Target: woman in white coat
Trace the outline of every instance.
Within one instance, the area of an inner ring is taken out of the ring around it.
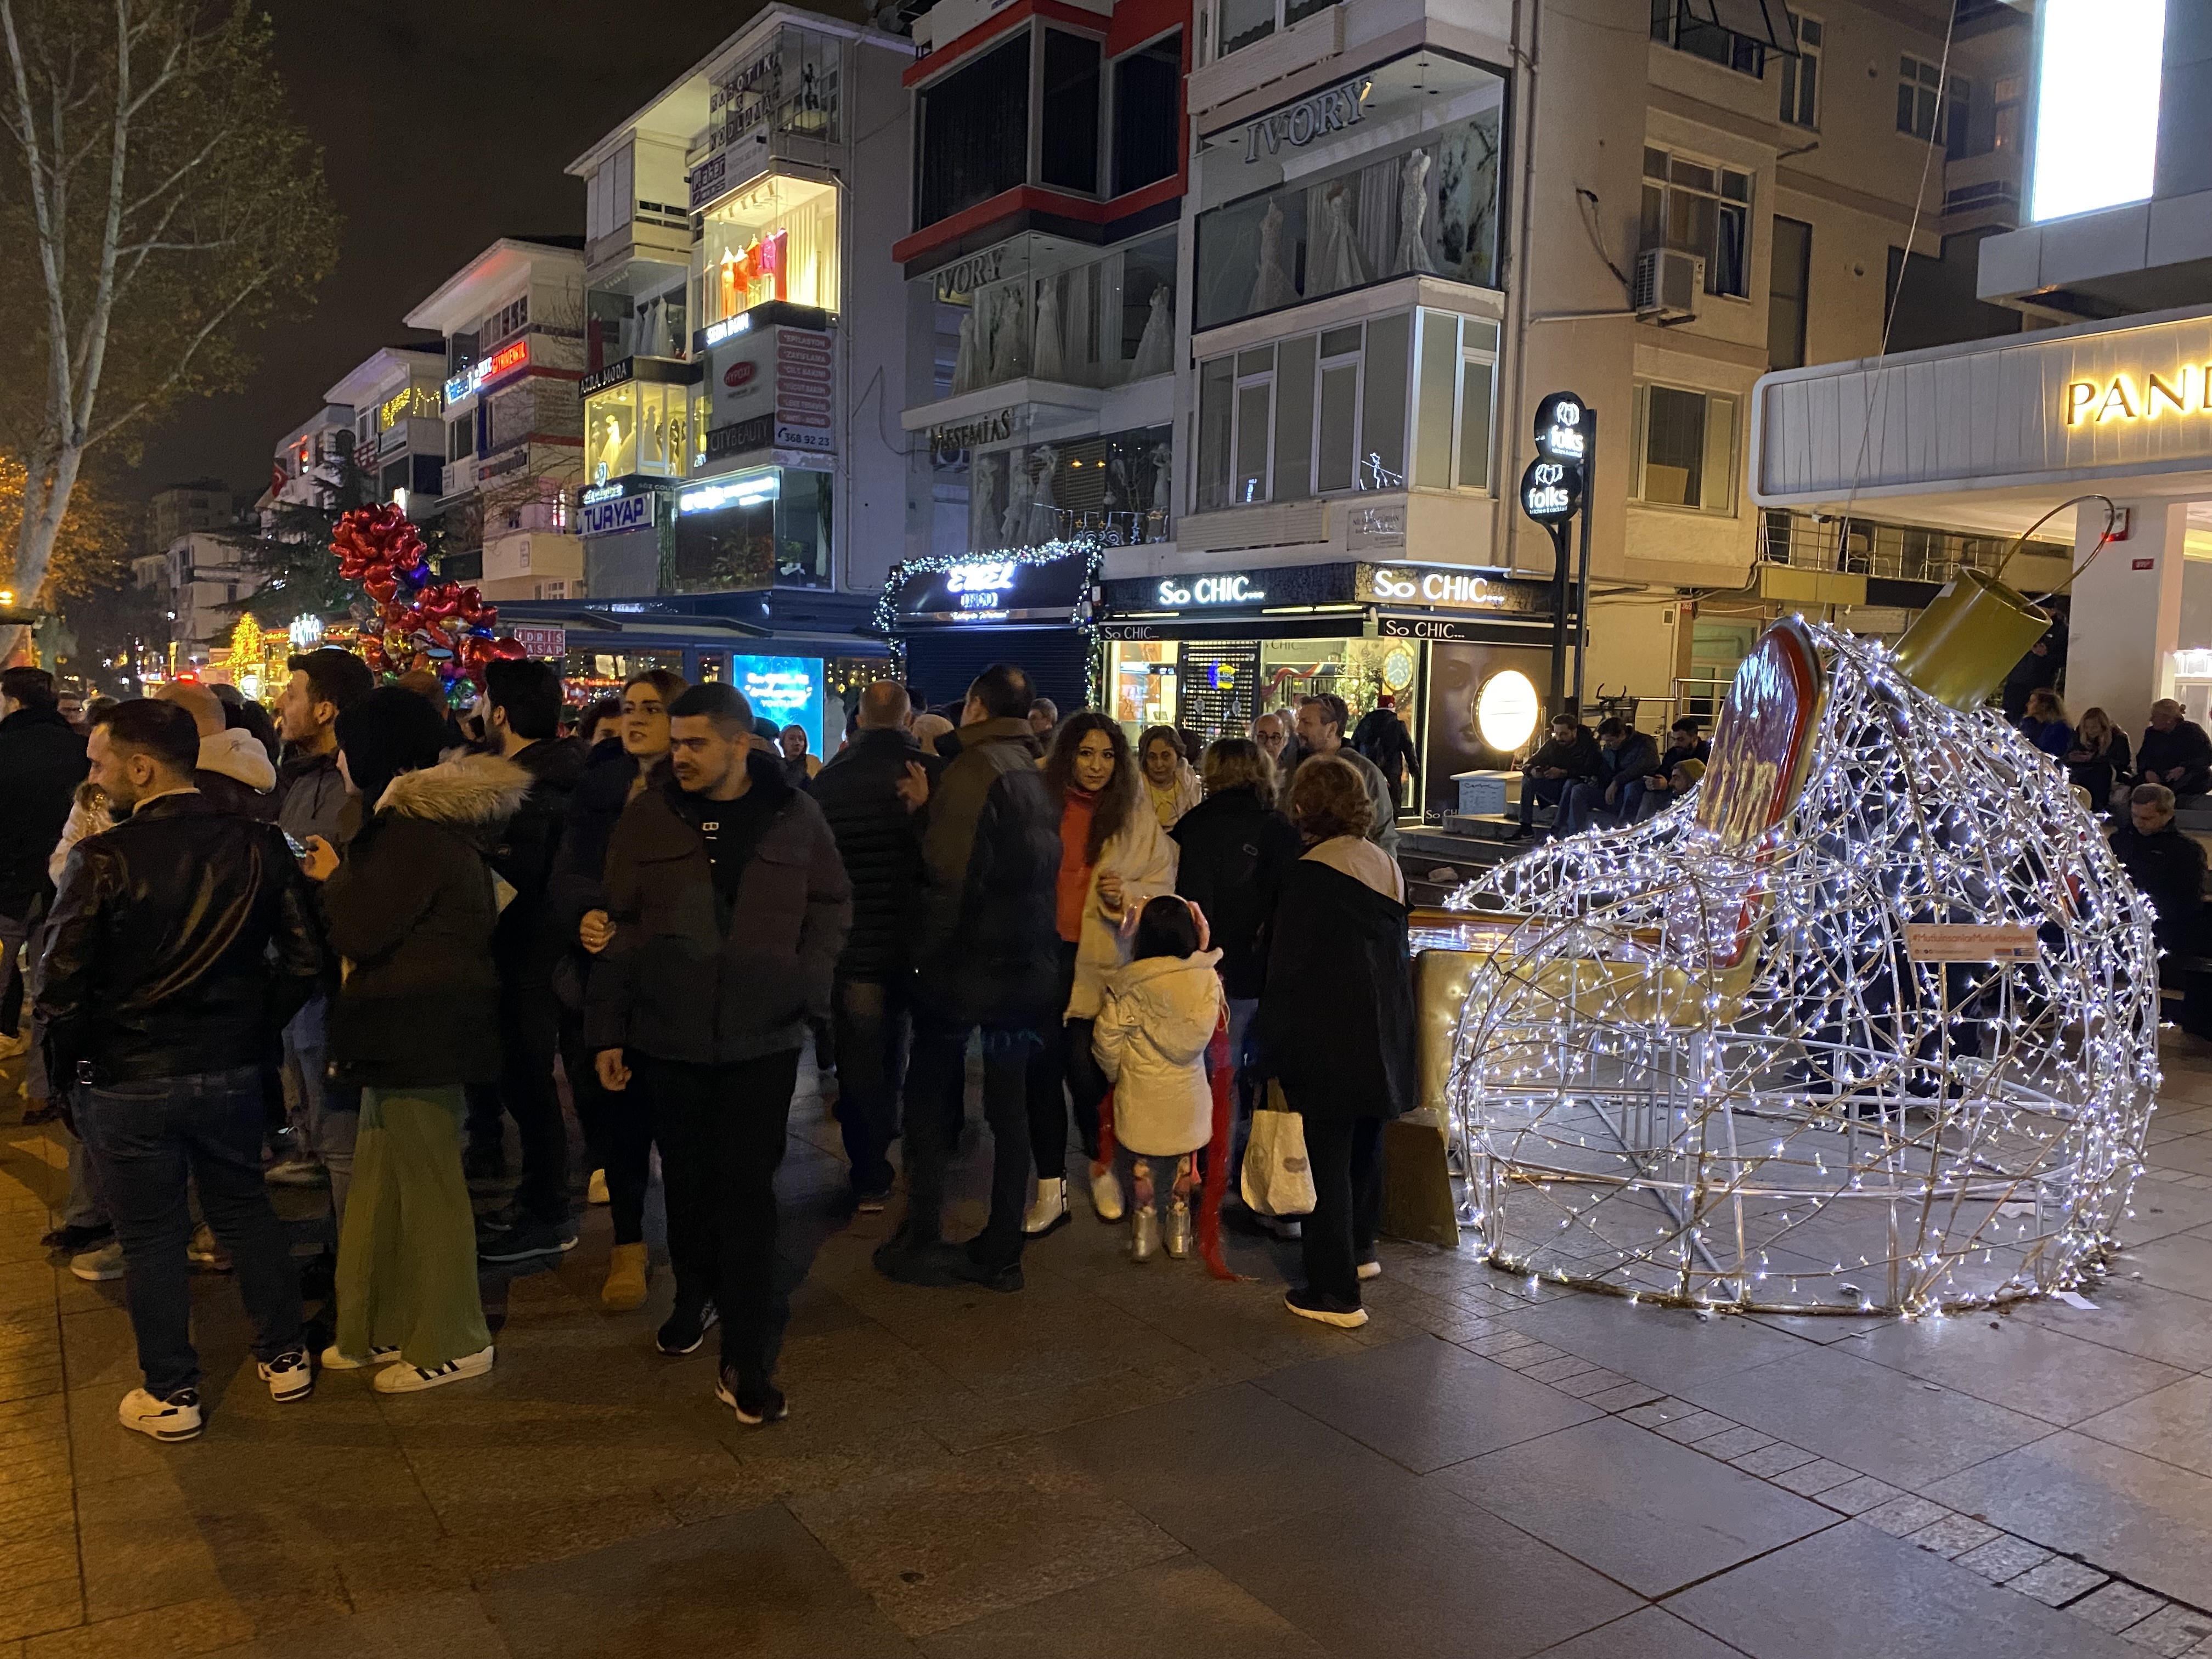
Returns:
[[[1098,1109],[1109,1085],[1093,1055],[1092,1026],[1100,1007],[1106,975],[1126,961],[1125,935],[1148,900],[1175,890],[1176,851],[1145,803],[1137,768],[1120,725],[1103,714],[1085,710],[1060,726],[1043,770],[1054,798],[1062,804],[1062,857],[1056,888],[1056,917],[1060,942],[1057,999],[1063,1018],[1048,1030],[1029,1066],[1028,1100],[1032,1151],[1038,1174],[1036,1195],[1024,1218],[1024,1232],[1034,1238],[1053,1231],[1070,1219],[1066,1194],[1069,1096],[1091,1170],[1093,1205],[1101,1221],[1118,1222],[1125,1212],[1120,1183],[1111,1166],[1099,1162]]]
[[[1212,1139],[1214,1101],[1206,1071],[1206,1051],[1223,1018],[1225,1004],[1218,968],[1223,952],[1208,949],[1195,907],[1185,898],[1153,899],[1140,914],[1130,963],[1108,975],[1093,1038],[1096,1058],[1114,1086],[1113,1125],[1119,1166],[1130,1187],[1133,1261],[1146,1263],[1163,1240],[1170,1259],[1188,1255],[1194,1237],[1191,1199],[1196,1182],[1193,1154]]]

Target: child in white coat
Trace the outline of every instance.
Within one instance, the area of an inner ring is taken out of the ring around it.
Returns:
[[[1212,1139],[1213,1104],[1205,1058],[1225,1007],[1217,967],[1222,952],[1208,949],[1202,913],[1183,898],[1166,895],[1152,899],[1140,913],[1129,963],[1108,975],[1092,1040],[1099,1066],[1114,1084],[1113,1131],[1130,1195],[1133,1261],[1147,1262],[1163,1242],[1170,1258],[1187,1256],[1193,1240],[1194,1153]]]

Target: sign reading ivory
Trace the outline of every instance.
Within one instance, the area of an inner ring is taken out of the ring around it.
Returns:
[[[1256,118],[1246,125],[1247,164],[1259,161],[1263,149],[1269,157],[1278,154],[1282,146],[1302,147],[1330,132],[1343,131],[1361,122],[1372,82],[1359,76],[1311,94],[1291,105]]]

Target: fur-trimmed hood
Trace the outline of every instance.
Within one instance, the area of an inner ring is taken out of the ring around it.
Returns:
[[[275,787],[276,773],[259,738],[245,727],[232,727],[200,739],[196,769],[230,778],[258,793],[266,793]]]
[[[532,775],[511,760],[491,755],[461,754],[433,766],[395,775],[377,804],[376,811],[427,820],[466,832],[495,830],[519,809],[532,787]]]

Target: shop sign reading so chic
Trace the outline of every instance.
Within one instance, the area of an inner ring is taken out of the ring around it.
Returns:
[[[1343,131],[1364,119],[1364,104],[1371,89],[1372,81],[1362,76],[1324,89],[1247,124],[1247,164],[1260,161],[1263,145],[1266,155],[1273,157],[1285,143],[1300,148],[1328,133]]]

